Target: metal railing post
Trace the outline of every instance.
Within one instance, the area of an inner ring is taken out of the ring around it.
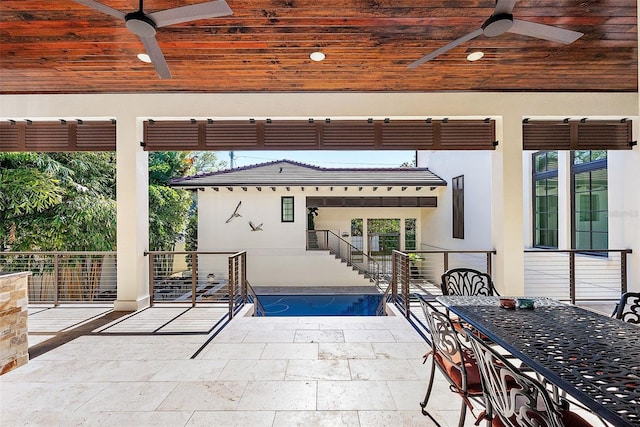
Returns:
[[[242,299],[242,303],[245,304],[247,303],[247,274],[246,261],[247,259],[246,252],[243,252],[241,259],[242,261],[242,286],[241,291]]]
[[[197,279],[198,281],[197,273],[198,269],[197,266],[198,262],[196,253],[192,253],[191,279],[192,289],[192,306],[195,307],[197,294],[196,295],[197,289]]]
[[[398,265],[397,267],[398,261],[398,256],[395,252],[393,253],[392,254],[392,278],[391,285],[392,285],[391,289],[392,301],[395,303],[397,300],[397,277],[399,276]]]
[[[403,294],[405,306],[405,316],[407,319],[410,318],[410,302],[409,295],[410,273],[410,267],[409,269],[410,264],[408,255],[404,254],[403,259],[403,281],[404,285],[403,290]]]
[[[570,300],[571,304],[575,304],[576,298],[576,293],[575,270],[575,252],[571,251],[569,255],[570,255],[569,262],[569,270]]]
[[[623,250],[620,255],[621,259],[621,294],[622,294],[626,293],[628,289],[627,266],[627,256],[629,252],[630,251],[624,250]]]
[[[227,284],[228,289],[229,311],[229,318],[232,319],[233,317],[233,299],[232,292],[234,285],[235,278],[233,274],[234,269],[233,268],[234,258],[232,255],[228,260],[228,286]]]
[[[149,257],[148,261],[149,273],[149,277],[148,281],[150,301],[150,306],[153,307],[154,305],[154,276],[155,278],[154,271],[154,255],[147,252],[144,254]]]
[[[54,306],[59,306],[59,256],[58,252],[53,254],[54,258],[54,272],[53,276],[54,284],[53,289],[54,287]]]

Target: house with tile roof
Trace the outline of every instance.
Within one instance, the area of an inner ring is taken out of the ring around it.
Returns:
[[[437,209],[441,192],[448,183],[427,168],[372,168],[366,169],[324,168],[288,160],[271,162],[172,180],[172,187],[198,190],[198,251],[246,250],[250,260],[247,266],[249,279],[253,286],[371,286],[368,279],[327,251],[317,250],[326,247],[328,239],[360,256],[350,260],[357,264],[366,262],[364,254],[388,252],[393,248],[404,250],[420,248],[420,239],[423,234],[421,219],[427,211]],[[377,220],[392,220],[397,226],[397,233],[390,237],[375,229]],[[211,274],[205,270],[200,274]]]

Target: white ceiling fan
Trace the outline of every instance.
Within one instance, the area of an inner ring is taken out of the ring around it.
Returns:
[[[583,35],[583,33],[543,24],[536,23],[517,19],[514,18],[512,13],[517,0],[496,0],[496,5],[493,14],[484,22],[480,28],[471,32],[409,64],[408,68],[414,68],[460,45],[481,35],[488,37],[493,37],[501,35],[507,32],[518,34],[565,44],[571,44]]]
[[[127,28],[141,40],[160,78],[165,79],[171,78],[171,74],[163,54],[155,37],[158,28],[180,23],[203,19],[232,15],[232,11],[225,0],[217,0],[159,11],[147,14],[143,12],[143,0],[139,0],[139,10],[125,14],[120,11],[93,0],[72,0],[78,3],[120,19],[124,20]]]

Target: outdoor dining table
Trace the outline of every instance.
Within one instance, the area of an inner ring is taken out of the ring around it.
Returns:
[[[507,309],[500,307],[498,296],[439,296],[435,299],[475,329],[485,335],[542,376],[614,426],[640,426],[640,327],[583,308],[546,298],[533,298],[536,306],[532,309]]]

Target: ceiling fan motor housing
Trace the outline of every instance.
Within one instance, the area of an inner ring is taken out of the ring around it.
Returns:
[[[130,13],[125,16],[126,25],[128,29],[138,36],[142,38],[147,38],[154,37],[156,33],[156,25],[153,20],[148,17],[141,11],[136,11]]]
[[[512,27],[513,23],[513,15],[506,13],[502,13],[493,15],[487,19],[481,27],[483,31],[483,35],[487,37],[493,37],[498,36],[508,31]]]

